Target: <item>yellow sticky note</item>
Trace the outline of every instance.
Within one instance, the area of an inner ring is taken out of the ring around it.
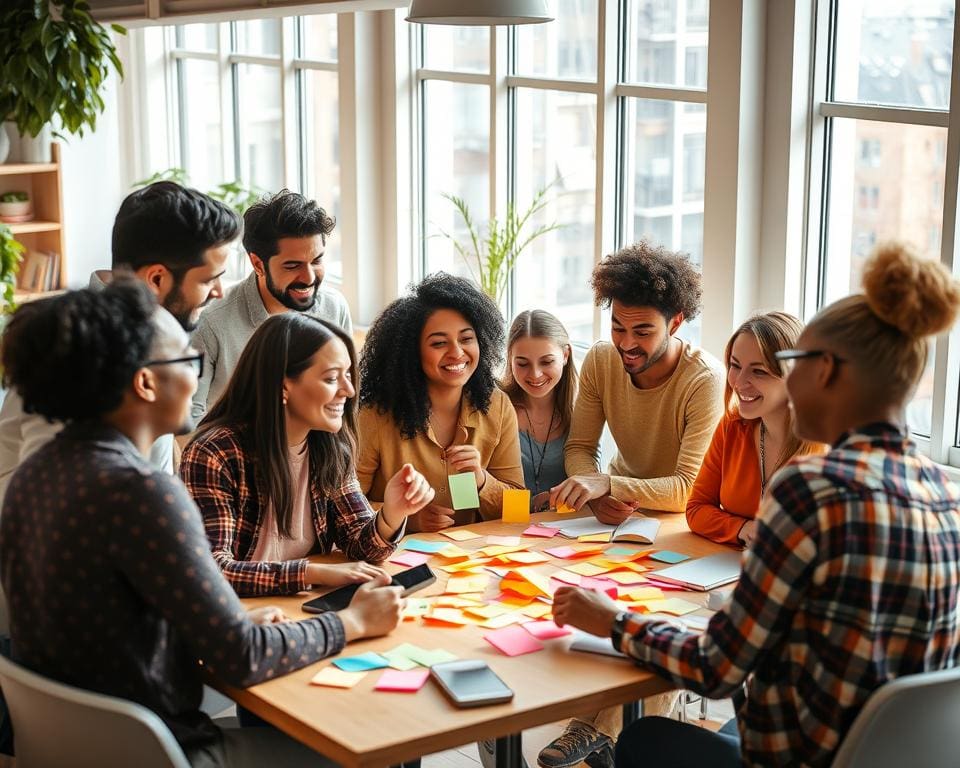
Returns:
[[[433,603],[435,607],[462,608],[479,606],[481,602],[470,596],[463,594],[455,594],[451,595],[445,595],[436,597]]]
[[[484,619],[490,619],[513,611],[514,609],[499,603],[492,603],[485,605],[463,607],[463,613],[480,617]]]
[[[458,528],[453,528],[440,531],[440,534],[454,541],[465,541],[481,537],[479,536],[481,535],[469,530]]]
[[[621,592],[620,599],[630,602],[635,602],[664,599],[664,594],[660,588],[647,586],[648,587],[637,587]]]
[[[522,490],[516,489],[504,489],[502,499],[502,516],[503,522],[510,523],[528,523],[530,520],[530,492],[527,488]]]
[[[609,569],[589,562],[581,562],[570,566],[567,566],[563,569],[583,576],[597,576],[601,574],[607,573]]]
[[[527,543],[515,546],[501,545],[490,545],[476,551],[474,554],[486,557],[494,557],[514,552],[527,551]]]
[[[641,613],[664,613],[677,616],[682,616],[700,609],[701,606],[679,598],[668,598],[668,599],[644,601],[640,606]]]
[[[460,609],[452,608],[440,608],[434,607],[432,611],[424,616],[424,619],[437,622],[454,625],[463,625],[470,623],[464,616]]]
[[[488,574],[471,574],[463,576],[459,575],[455,576],[451,576],[448,580],[444,591],[448,594],[458,594],[476,592],[481,592],[486,589],[488,578]]]
[[[456,563],[440,566],[440,569],[450,573],[457,572],[468,571],[486,565],[490,562],[488,557],[484,557],[482,558],[477,558]]]
[[[347,689],[356,685],[367,673],[365,672],[347,672],[339,669],[331,665],[322,669],[308,682],[312,685],[331,687]]]
[[[571,514],[577,511],[575,508],[569,506],[564,503],[560,503],[556,508],[557,514]]]
[[[540,602],[535,602],[523,608],[519,611],[530,618],[538,619],[542,618],[551,612],[552,609],[550,605]]]
[[[469,559],[472,555],[472,553],[465,550],[453,543],[451,543],[435,553],[435,555],[444,559],[453,561]]]
[[[584,542],[609,543],[611,535],[609,532],[602,532],[604,533],[587,534],[579,536],[577,541]]]
[[[532,564],[548,562],[550,558],[536,551],[520,551],[516,552],[508,553],[499,556],[495,559],[501,562],[507,563],[511,562],[525,564]]]
[[[511,612],[490,618],[483,622],[480,627],[497,629],[524,621],[527,617],[515,612]]]
[[[401,618],[404,620],[414,619],[427,613],[430,609],[430,601],[419,598],[407,598],[401,612]]]
[[[603,577],[613,581],[621,585],[627,585],[640,584],[645,582],[646,578],[639,574],[629,571],[618,571],[616,572],[608,573]]]

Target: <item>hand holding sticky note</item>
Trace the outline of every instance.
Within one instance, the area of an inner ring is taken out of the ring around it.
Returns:
[[[475,509],[480,506],[476,476],[473,472],[465,472],[448,476],[452,506],[454,510]]]
[[[530,491],[527,489],[504,489],[502,500],[502,518],[504,523],[529,523],[530,519]]]

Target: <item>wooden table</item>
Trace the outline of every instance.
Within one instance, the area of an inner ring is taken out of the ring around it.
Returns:
[[[481,637],[489,630],[473,625],[450,629],[424,626],[420,620],[402,622],[389,636],[350,643],[343,654],[386,651],[406,641],[428,649],[443,648],[461,658],[484,659],[516,694],[510,703],[457,710],[431,681],[415,694],[372,691],[381,671],[375,670],[352,689],[344,690],[308,685],[310,678],[331,661],[327,659],[283,677],[243,690],[217,685],[226,695],[293,737],[340,764],[353,768],[388,766],[483,739],[497,739],[498,766],[521,766],[519,735],[523,730],[612,706],[624,705],[673,688],[672,684],[620,658],[569,651],[570,636],[546,641],[544,650],[516,657],[505,657]],[[664,514],[655,546],[698,557],[722,551],[722,547],[689,532],[683,514]],[[298,596],[245,599],[246,606],[278,605],[292,618],[306,618],[299,606],[314,593],[302,593]],[[527,525],[496,522],[469,525],[469,529],[485,535],[518,535]],[[548,539],[523,538],[533,550],[560,546],[570,541],[559,536]],[[448,574],[435,568],[439,580],[416,596],[441,595]],[[705,605],[706,593],[670,593]],[[458,544],[469,551],[484,546],[484,537]],[[552,512],[532,516],[536,523],[560,518]],[[451,541],[437,534],[417,533],[416,539]],[[548,571],[565,560],[539,566]],[[403,570],[400,566],[386,564],[388,571]],[[442,561],[430,560],[431,567]]]

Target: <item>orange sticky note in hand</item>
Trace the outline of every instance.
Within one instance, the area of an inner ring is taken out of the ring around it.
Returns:
[[[571,514],[577,511],[576,509],[565,504],[561,502],[561,503],[557,505],[556,510],[557,514]]]
[[[502,516],[503,522],[512,523],[528,523],[530,520],[530,491],[526,489],[521,490],[515,489],[506,489],[503,491],[502,508]]]

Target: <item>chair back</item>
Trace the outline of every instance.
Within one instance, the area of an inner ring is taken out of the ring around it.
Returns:
[[[950,669],[904,676],[882,686],[873,693],[857,717],[841,745],[832,764],[832,768],[902,768],[907,765],[928,768],[955,768],[960,762],[960,666]]]
[[[107,768],[125,766],[140,768],[190,768],[186,756],[163,721],[149,709],[125,700],[91,692],[53,681],[30,671],[0,654],[0,684],[13,722],[17,768],[48,768],[52,766],[67,768]]]

